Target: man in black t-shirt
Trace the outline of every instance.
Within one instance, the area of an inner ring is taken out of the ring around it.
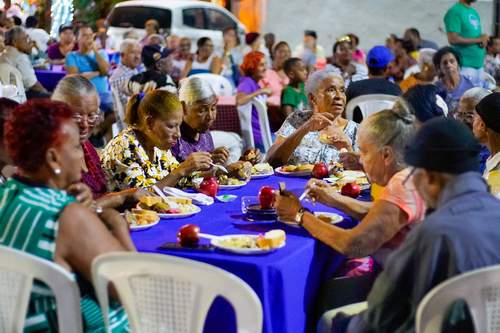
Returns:
[[[402,92],[399,86],[389,81],[385,75],[387,67],[394,59],[394,56],[388,48],[384,46],[374,46],[369,52],[367,56],[367,64],[369,72],[369,79],[352,82],[349,86],[346,92],[347,102],[356,97],[371,94],[385,94],[389,95],[400,96]],[[361,112],[359,108],[355,108],[354,113],[353,120],[357,122],[361,122],[362,118]]]

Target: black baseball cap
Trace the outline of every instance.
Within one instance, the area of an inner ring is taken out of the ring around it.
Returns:
[[[470,130],[463,124],[455,119],[443,117],[434,118],[424,123],[415,136],[411,143],[406,147],[405,156],[406,163],[411,166],[432,171],[454,174],[459,174],[471,171],[478,171],[480,161],[479,154],[481,147]]]
[[[168,57],[172,52],[172,50],[165,48],[160,47],[162,46],[156,45],[148,45],[143,47],[141,57],[142,55],[142,60],[144,64],[146,67],[150,67],[154,65],[161,59]]]
[[[500,134],[500,92],[494,92],[484,97],[476,106],[476,111],[483,121],[488,128]]]

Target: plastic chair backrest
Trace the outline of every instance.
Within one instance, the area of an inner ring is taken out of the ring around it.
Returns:
[[[393,107],[398,97],[390,95],[382,94],[369,94],[356,97],[349,101],[346,107],[346,118],[349,120],[353,120],[354,108],[359,107],[362,113],[363,119],[365,119],[372,114],[381,111],[385,109],[389,109]]]
[[[125,128],[126,126],[124,120],[125,116],[124,107],[122,103],[118,92],[111,86],[111,92],[113,100],[114,108],[114,112],[116,120],[116,122],[112,125],[116,125],[114,129],[113,130],[113,137],[117,135],[119,133],[114,133],[115,131],[119,132]]]
[[[418,307],[416,317],[416,333],[440,333],[444,318],[450,305],[455,301],[459,299],[464,299],[468,305],[473,321],[475,332],[500,332],[500,265],[496,265],[465,273],[445,281],[435,287],[423,298]]]
[[[489,89],[493,90],[494,89],[497,87],[497,83],[494,77],[488,73],[487,72],[483,72],[483,79],[487,84]]]
[[[194,333],[202,332],[206,316],[209,308],[216,296],[222,296],[231,303],[236,313],[237,325],[237,331],[243,333],[260,333],[262,329],[262,310],[260,302],[254,291],[242,280],[230,273],[210,265],[182,258],[158,254],[130,253],[114,253],[101,256],[95,259],[92,266],[92,275],[95,288],[107,326],[108,296],[108,284],[112,282],[127,313],[132,331],[136,333],[153,333],[157,332]]]
[[[0,82],[4,85],[13,85],[17,87],[17,94],[15,97],[11,97],[11,99],[16,101],[19,103],[24,103],[26,100],[25,90],[22,79],[21,73],[14,67],[7,63],[0,63]]]
[[[59,265],[18,250],[0,245],[0,332],[22,332],[26,317],[28,304],[34,279],[42,282],[48,286],[54,295],[57,306],[58,327],[60,332],[82,333],[82,322],[80,306],[80,294],[78,286],[73,276]]]
[[[201,73],[197,74],[193,74],[191,77],[198,77],[206,81],[207,81],[218,96],[230,96],[234,95],[234,90],[233,86],[229,80],[223,76],[215,74],[209,73]]]
[[[258,96],[253,98],[251,102],[237,107],[238,115],[240,122],[241,133],[246,149],[255,147],[252,124],[252,106],[255,106],[259,119],[259,124],[264,147],[264,153],[267,152],[272,144],[272,137],[268,118],[266,100],[264,96]]]

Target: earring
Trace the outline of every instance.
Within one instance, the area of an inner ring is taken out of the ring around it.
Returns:
[[[59,175],[61,173],[61,169],[59,168],[57,168],[53,170],[56,175]]]

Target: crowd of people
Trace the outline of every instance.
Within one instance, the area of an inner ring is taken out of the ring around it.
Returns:
[[[405,30],[401,39],[395,35],[364,52],[356,35],[349,33],[338,38],[327,55],[314,30],[305,30],[302,44],[293,49],[286,41],[276,42],[276,35],[249,32],[241,42],[234,27],[223,30],[223,47],[217,50],[209,37],[198,38],[194,54],[191,39],[181,36],[164,36],[157,21],[146,20],[143,39],[128,32],[119,45],[107,32],[106,20],[99,20],[94,27],[83,22],[61,26],[56,41],[40,28],[34,16],[23,21],[1,15],[0,62],[23,81],[17,84],[19,99],[0,98],[0,163],[1,168],[0,207],[0,242],[54,262],[76,273],[82,288],[82,314],[86,330],[100,329],[104,323],[91,286],[91,261],[101,254],[116,251],[135,251],[127,225],[118,212],[132,206],[154,186],[176,186],[189,180],[193,173],[209,173],[215,163],[230,167],[243,161],[255,164],[264,160],[275,167],[291,164],[340,163],[347,169],[364,171],[373,187],[383,188],[369,202],[346,197],[321,180],[313,179],[306,186],[309,199],[339,209],[360,222],[349,231],[320,221],[292,192],[282,191],[275,199],[278,217],[301,225],[315,238],[348,258],[341,276],[370,276],[366,291],[360,300],[323,299],[332,293],[320,293],[318,316],[335,306],[368,299],[368,309],[355,316],[338,315],[328,319],[333,332],[380,332],[413,330],[417,305],[432,287],[453,276],[477,268],[500,263],[495,247],[500,239],[499,229],[493,224],[500,219],[500,92],[495,92],[500,81],[500,38],[484,34],[472,0],[459,0],[443,17],[450,46],[438,47],[437,43],[423,39],[416,27]],[[235,134],[210,130],[217,116],[218,93],[202,74],[218,75],[231,84],[237,106],[247,105],[257,97],[266,101],[273,141],[270,148],[265,147],[257,109],[253,104],[251,126],[254,145],[244,151],[242,138]],[[28,315],[29,330],[56,331],[55,300],[41,289],[32,291]],[[346,105],[357,97],[372,94],[398,96],[394,107],[364,117],[358,108],[350,120],[345,115]],[[49,92],[37,78],[35,70],[41,63],[64,67],[67,75]],[[127,318],[115,295],[110,314],[114,332],[127,330]],[[119,52],[120,62],[112,64],[108,52]],[[121,131],[113,136],[109,128],[115,122]],[[353,269],[352,261],[360,262],[364,269]],[[335,283],[328,283],[329,288],[341,287]]]

